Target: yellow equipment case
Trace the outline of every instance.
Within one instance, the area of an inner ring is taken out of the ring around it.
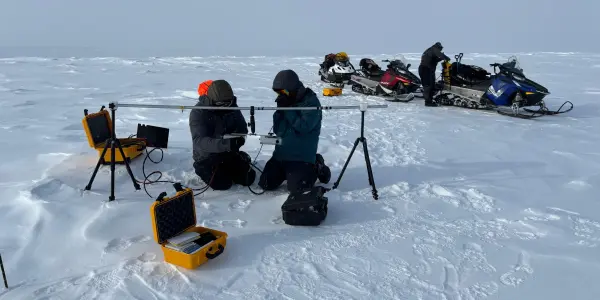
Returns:
[[[84,129],[90,146],[98,151],[98,155],[101,156],[106,143],[111,138],[112,126],[112,122],[108,110],[105,110],[103,106],[98,112],[89,114],[84,109],[84,117],[82,120],[82,124]],[[140,156],[146,148],[146,140],[142,138],[118,138],[128,163],[134,158]],[[102,161],[103,164],[110,164],[111,160],[111,148],[109,144]],[[119,150],[115,144],[115,163],[124,163],[123,158]]]
[[[342,95],[342,88],[334,87],[328,87],[323,89],[323,96],[337,96]]]
[[[215,258],[223,252],[226,246],[227,233],[196,225],[197,223],[193,190],[188,188],[183,189],[179,183],[173,184],[177,191],[176,195],[172,197],[167,197],[164,191],[151,206],[151,218],[155,241],[160,244],[164,255],[164,260],[168,263],[189,269],[194,269],[210,260]],[[193,236],[178,249],[173,245],[172,241],[180,237],[189,235]]]

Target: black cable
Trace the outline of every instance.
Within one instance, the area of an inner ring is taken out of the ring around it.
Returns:
[[[163,175],[161,171],[154,171],[147,175],[145,169],[147,159],[156,164],[161,163],[164,158],[164,153],[163,149],[159,148],[154,148],[149,151],[147,146],[145,148],[146,156],[142,164],[142,173],[144,178],[143,182],[136,179],[136,182],[142,184],[145,192],[150,198],[155,198],[147,191],[147,185],[158,183],[169,183],[174,184],[178,182],[167,180],[160,180]],[[206,191],[211,186],[207,185],[201,188],[191,188],[191,190],[196,191],[201,191],[198,193],[194,194],[194,196],[200,195]],[[154,150],[159,150],[161,154],[160,159],[156,161],[151,158],[150,155]],[[158,178],[154,180],[149,179],[151,176],[157,174],[158,174]],[[132,145],[146,146],[145,144],[137,142]],[[189,188],[189,187],[181,185],[185,188]]]
[[[145,169],[147,159],[148,160],[155,164],[161,163],[164,158],[164,152],[162,148],[154,148],[149,151],[147,146],[145,148],[146,156],[142,164],[142,173],[144,178],[143,182],[136,179],[136,182],[142,184],[145,192],[150,198],[155,198],[147,191],[147,185],[158,183],[169,183],[174,184],[178,182],[167,180],[160,180],[164,174],[160,171],[154,171],[147,175]],[[247,182],[249,174],[253,167],[262,174],[264,170],[262,170],[257,166],[256,161],[261,152],[264,145],[262,143],[254,159],[249,162],[249,168],[246,177]],[[201,188],[191,188],[194,191],[200,191],[197,193],[193,195],[195,196],[200,195],[207,191],[210,187],[210,183]],[[160,159],[156,161],[151,158],[150,154],[157,149],[160,151],[161,155]],[[258,195],[262,195],[267,191],[263,190],[262,192],[257,192],[252,189],[251,184],[249,184],[248,188],[253,194]],[[150,180],[150,176],[158,174],[158,178],[154,180]],[[134,145],[145,146],[145,144],[141,143],[134,143]],[[133,134],[128,137],[132,138],[137,135]],[[273,127],[270,128],[269,133],[271,133]],[[213,173],[213,177],[216,172],[216,169]],[[185,186],[181,186],[185,188],[189,188]]]
[[[261,152],[264,145],[265,144],[261,144],[261,145],[254,159],[254,160],[249,162],[249,167],[248,171],[246,175],[246,180],[248,183],[248,177],[252,168],[253,167],[262,174],[264,170],[262,170],[256,165],[256,161]],[[249,182],[248,187],[249,191],[255,195],[261,195],[263,194],[267,191],[263,189],[263,191],[261,192],[256,192],[251,188],[251,184]],[[269,134],[271,134],[273,129],[273,125],[268,133]],[[259,175],[255,177],[260,179],[260,178]]]

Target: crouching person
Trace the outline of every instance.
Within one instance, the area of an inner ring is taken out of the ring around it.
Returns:
[[[193,142],[193,156],[195,173],[208,185],[215,190],[226,190],[237,184],[248,186],[253,183],[256,177],[256,173],[251,167],[251,157],[246,153],[238,149],[245,144],[245,137],[223,138],[225,134],[240,133],[248,133],[246,121],[240,110],[194,109],[190,113],[189,124]],[[210,83],[205,95],[201,95],[196,106],[219,107],[237,107],[236,98],[229,83],[224,80],[216,80]]]
[[[317,153],[322,117],[322,110],[315,109],[313,110],[276,110],[273,116],[273,130],[276,135],[281,138],[281,144],[276,145],[272,157],[266,164],[260,177],[258,185],[265,190],[274,190],[287,180],[287,188],[290,193],[308,190],[313,187],[317,179],[322,183],[328,184],[331,176],[330,170],[325,164],[323,157]],[[320,106],[320,102],[316,94],[309,88],[305,88],[296,73],[291,70],[285,70],[278,73],[274,80],[272,88],[278,95],[276,101],[278,107],[315,107]]]

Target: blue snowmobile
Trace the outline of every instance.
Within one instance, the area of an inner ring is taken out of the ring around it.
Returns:
[[[503,115],[529,119],[547,115],[553,115],[567,112],[573,109],[573,104],[567,100],[557,111],[550,111],[546,106],[543,99],[550,94],[548,89],[525,76],[515,56],[510,58],[507,62],[490,64],[494,69],[493,75],[481,67],[461,63],[463,52],[455,56],[456,61],[452,63],[443,62],[442,80],[437,84],[440,91],[434,98],[439,104],[478,109],[494,110]],[[570,108],[564,111],[560,111],[565,104],[570,104]],[[539,109],[533,110],[525,107],[538,105]]]

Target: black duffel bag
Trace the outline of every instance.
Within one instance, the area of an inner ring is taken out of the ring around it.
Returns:
[[[302,192],[291,193],[281,207],[282,211],[282,216],[285,223],[289,225],[302,226],[318,226],[327,217],[328,203],[328,198],[323,195],[329,190],[321,186],[313,186],[310,190]]]

